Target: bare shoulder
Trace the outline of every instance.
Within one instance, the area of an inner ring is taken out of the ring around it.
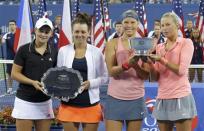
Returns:
[[[111,39],[111,40],[107,42],[106,47],[106,48],[111,49],[115,49],[117,47],[118,39],[119,38],[113,38],[115,39]]]

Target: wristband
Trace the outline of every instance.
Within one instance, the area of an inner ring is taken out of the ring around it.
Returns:
[[[122,64],[122,69],[124,70],[128,70],[130,68],[128,62],[126,62]]]
[[[168,61],[168,60],[163,57],[160,59],[161,64],[166,65],[167,65]]]

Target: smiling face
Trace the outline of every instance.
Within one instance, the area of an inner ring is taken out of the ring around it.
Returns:
[[[124,34],[129,37],[135,37],[137,28],[138,26],[138,21],[134,18],[128,17],[124,19],[123,18],[123,22],[122,20]]]
[[[49,39],[52,35],[52,31],[50,27],[46,25],[44,26],[40,27],[42,28],[36,29],[38,28],[35,29],[36,39],[36,43],[43,43],[41,44],[46,43],[47,43]]]
[[[170,16],[165,16],[161,18],[161,30],[165,37],[170,38],[177,36],[178,36],[178,23],[175,19],[175,18],[169,15]]]
[[[88,26],[87,24],[83,24],[77,23],[73,25],[73,33],[72,31],[73,35],[73,40],[75,44],[86,44],[87,38],[89,37],[89,33]]]

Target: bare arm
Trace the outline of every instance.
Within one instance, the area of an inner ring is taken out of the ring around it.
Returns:
[[[149,73],[146,66],[148,65],[146,63],[142,63],[142,64],[140,67],[137,63],[135,64],[134,64],[133,68],[134,68],[137,74],[140,78],[144,80],[147,79],[148,79],[149,75]]]
[[[21,83],[32,85],[37,89],[40,90],[42,90],[42,85],[39,81],[30,79],[24,75],[22,73],[22,69],[23,67],[16,64],[13,64],[12,68],[11,77]]]
[[[105,52],[106,60],[108,71],[110,76],[114,77],[124,72],[125,70],[121,65],[117,65],[116,57],[116,53],[115,49],[116,47],[117,41],[118,40],[114,39],[107,43],[107,44]],[[133,67],[135,70],[138,76],[142,79],[147,79],[149,74],[148,73],[144,68],[139,66],[137,63],[138,59],[133,55],[134,56],[130,56],[127,60],[127,63],[129,67]]]
[[[7,34],[3,35],[4,36],[0,35],[0,44],[5,44],[6,42],[6,38]]]
[[[124,71],[122,67],[118,65],[117,66],[116,55],[115,48],[117,40],[113,39],[114,40],[111,40],[107,43],[105,51],[105,60],[106,62],[109,75],[113,77],[118,75],[122,73]]]

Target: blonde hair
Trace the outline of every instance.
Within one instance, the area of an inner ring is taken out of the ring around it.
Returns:
[[[167,17],[173,18],[172,19],[175,24],[175,26],[176,24],[179,29],[179,19],[177,15],[175,13],[171,12],[166,12],[168,13],[163,14],[161,18],[161,19]]]

